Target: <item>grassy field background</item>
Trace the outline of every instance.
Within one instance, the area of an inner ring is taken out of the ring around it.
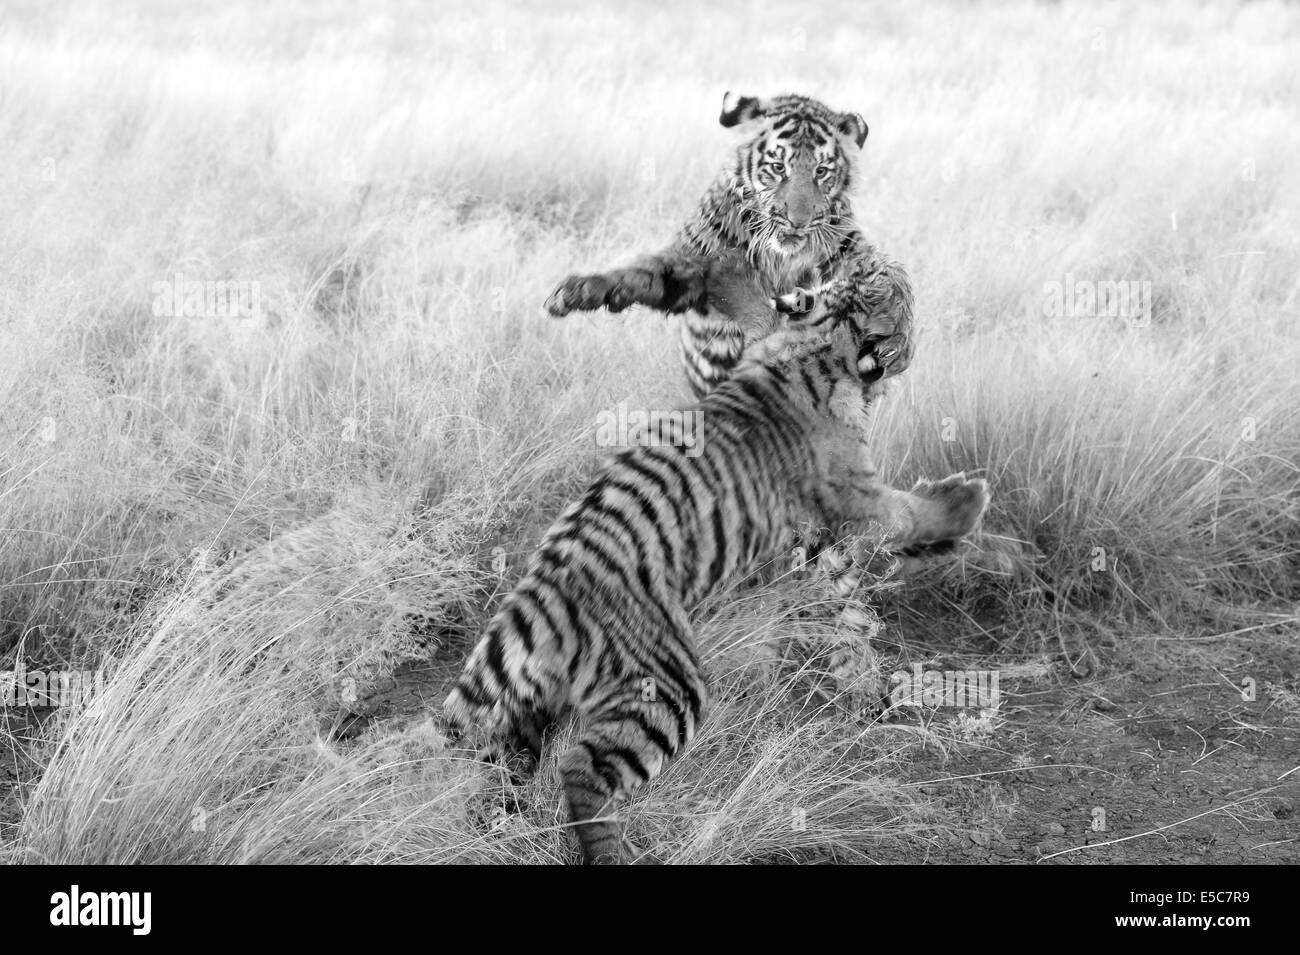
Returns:
[[[917,292],[918,358],[881,407],[875,435],[886,470],[901,483],[962,468],[987,474],[995,495],[988,530],[1026,543],[1002,575],[976,570],[880,593],[883,651],[908,660],[908,645],[972,647],[999,665],[1083,655],[1135,632],[1206,633],[1251,625],[1295,602],[1300,555],[1300,125],[1300,12],[1285,4],[720,4],[704,15],[682,2],[529,8],[522,4],[257,4],[8,4],[0,41],[0,668],[105,668],[109,687],[92,710],[7,725],[5,748],[21,754],[0,831],[4,855],[26,861],[554,861],[570,857],[549,764],[525,800],[530,809],[481,832],[465,807],[497,781],[453,752],[416,710],[377,720],[349,741],[329,731],[391,685],[398,664],[421,666],[430,704],[544,528],[596,468],[595,415],[619,403],[661,409],[684,401],[673,321],[644,313],[546,319],[539,306],[563,274],[608,266],[667,240],[736,141],[715,123],[723,92],[807,92],[869,120],[856,207],[870,236],[910,268]],[[888,839],[926,841],[959,822],[891,773],[917,747],[969,743],[964,723],[865,727],[809,700],[810,665],[791,665],[789,643],[815,645],[835,616],[795,581],[711,606],[704,636],[718,698],[698,745],[628,810],[632,838],[673,861],[868,857]],[[156,315],[156,286],[184,279],[257,283],[260,314],[243,318]],[[1052,313],[1052,283],[1138,282],[1149,308],[1140,315]]]

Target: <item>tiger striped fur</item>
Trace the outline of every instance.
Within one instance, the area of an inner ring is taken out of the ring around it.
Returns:
[[[878,375],[867,336],[849,322],[825,334],[782,333],[764,340],[698,405],[700,433],[690,457],[673,423],[662,423],[652,441],[617,455],[548,531],[524,575],[485,630],[443,706],[453,731],[463,734],[476,725],[490,732],[500,757],[538,757],[547,725],[574,710],[583,724],[576,742],[560,759],[562,786],[585,862],[627,862],[634,854],[609,814],[629,792],[656,777],[693,738],[708,693],[695,648],[691,612],[704,600],[788,545],[795,527],[808,525],[888,537],[895,547],[959,538],[974,528],[989,500],[985,483],[959,474],[903,492],[883,484],[870,463],[863,438],[869,396],[858,369]]]
[[[685,313],[681,331],[683,361],[688,384],[697,400],[730,375],[745,346],[780,326],[779,316],[773,309],[737,315],[709,298],[707,276],[712,260],[739,253],[771,298],[794,287],[836,289],[853,309],[883,378],[897,375],[910,364],[913,297],[906,271],[871,245],[856,226],[849,196],[857,154],[867,137],[867,125],[859,114],[839,113],[805,96],[741,97],[732,105],[728,94],[719,120],[724,127],[743,125],[747,132],[732,161],[708,190],[695,217],[685,225],[667,249],[611,272],[566,277],[547,300],[546,309],[554,316],[603,307],[616,313],[635,303],[668,313]]]

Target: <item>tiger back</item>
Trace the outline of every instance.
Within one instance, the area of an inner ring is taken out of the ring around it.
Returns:
[[[896,548],[958,538],[973,529],[989,500],[985,483],[960,474],[904,492],[882,483],[870,461],[862,436],[870,391],[863,388],[862,367],[878,375],[861,330],[846,322],[827,335],[770,338],[695,407],[701,432],[687,445],[677,416],[656,426],[641,445],[618,454],[549,529],[522,578],[486,628],[443,707],[458,733],[479,726],[495,741],[498,756],[539,756],[547,725],[574,711],[583,725],[575,743],[560,759],[561,778],[575,831],[586,862],[626,862],[636,854],[607,813],[631,792],[656,776],[694,737],[708,693],[696,650],[692,610],[791,542],[794,527],[809,524],[886,538]],[[752,275],[725,292],[715,274],[714,291],[734,296],[753,296]]]

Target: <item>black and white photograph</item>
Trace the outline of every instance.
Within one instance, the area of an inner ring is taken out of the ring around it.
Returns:
[[[0,861],[9,866],[812,865],[1267,867],[1300,861],[1300,5],[1282,0],[797,2],[337,0],[1,0],[0,32]],[[1101,924],[1239,931],[1252,923],[1239,885],[1169,868],[1169,875],[1120,883],[1089,911]],[[97,870],[23,914],[34,923],[147,935],[167,906]]]

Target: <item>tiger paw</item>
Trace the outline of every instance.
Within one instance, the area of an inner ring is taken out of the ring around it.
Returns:
[[[860,703],[855,715],[858,722],[870,725],[881,723],[886,721],[890,711],[890,701],[888,695],[882,694],[870,698]]]
[[[547,300],[544,307],[551,316],[562,317],[573,311],[592,311],[603,307],[612,312],[620,312],[636,302],[646,303],[655,297],[656,279],[651,272],[641,269],[626,269],[608,273],[589,275],[572,275],[563,280]]]
[[[974,529],[990,502],[990,494],[986,480],[980,479],[968,479],[964,472],[958,472],[938,481],[923,479],[917,482],[911,493],[917,497],[931,500],[941,506],[941,515],[938,520],[938,524],[927,537],[929,541],[956,539],[963,537]]]
[[[903,334],[896,334],[871,343],[870,347],[859,362],[859,372],[863,374],[873,370],[880,370],[882,377],[890,377],[900,374],[910,365],[913,353],[913,346],[910,336]],[[863,367],[866,362],[870,367]]]

